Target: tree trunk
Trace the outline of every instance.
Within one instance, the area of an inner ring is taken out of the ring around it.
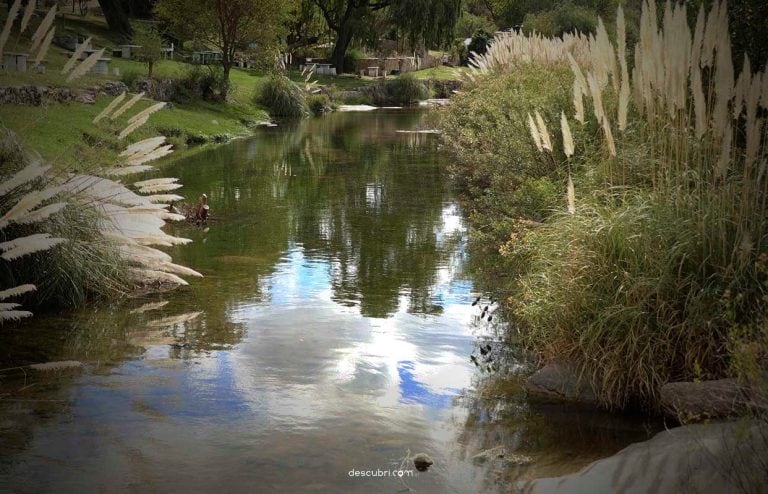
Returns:
[[[223,76],[222,87],[220,88],[221,92],[219,96],[221,103],[226,101],[230,86],[230,74],[231,70],[232,62],[231,60],[222,60]]]
[[[353,36],[352,29],[346,24],[340,26],[339,30],[337,32],[337,38],[331,58],[331,62],[334,66],[338,74],[343,73],[345,69],[344,64],[344,59]]]
[[[130,37],[132,32],[127,14],[122,7],[123,2],[119,0],[98,0],[100,6],[108,25],[109,29],[121,35],[126,38]]]

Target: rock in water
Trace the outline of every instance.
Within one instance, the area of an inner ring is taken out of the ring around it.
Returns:
[[[76,368],[80,368],[83,366],[82,362],[76,361],[54,361],[56,362],[51,362],[35,364],[29,365],[29,368],[40,371],[52,371],[59,370]]]
[[[525,387],[528,392],[536,395],[593,405],[598,403],[596,394],[586,379],[582,379],[574,368],[567,364],[553,363],[547,365],[528,378]]]
[[[710,418],[721,418],[738,415],[748,408],[748,392],[734,379],[722,379],[713,381],[691,382],[677,382],[665,384],[661,389],[661,404],[664,411],[670,416],[683,419],[688,422],[699,421]]]
[[[413,463],[417,470],[422,472],[427,471],[430,466],[434,463],[432,459],[427,454],[423,453],[418,453],[413,458]]]

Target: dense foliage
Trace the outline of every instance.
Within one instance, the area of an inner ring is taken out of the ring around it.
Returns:
[[[688,25],[690,16],[679,6],[657,13],[647,4],[638,31],[640,40],[630,78],[625,24],[621,18],[616,22],[618,39],[612,44],[605,29],[599,26],[595,43],[581,38],[547,41],[517,35],[508,41],[519,50],[494,54],[477,62],[485,74],[459,96],[444,118],[445,143],[459,159],[454,173],[470,199],[477,240],[499,252],[498,264],[506,270],[507,303],[527,348],[542,361],[567,361],[576,365],[607,407],[657,407],[660,387],[667,382],[736,376],[751,379],[743,369],[768,369],[766,347],[761,347],[768,319],[764,303],[768,289],[768,237],[766,229],[768,190],[762,164],[766,158],[764,115],[768,102],[765,74],[734,70],[725,7],[694,16],[695,30]],[[567,73],[558,50],[573,54],[570,77]]]

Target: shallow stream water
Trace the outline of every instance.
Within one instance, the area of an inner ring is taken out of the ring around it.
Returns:
[[[528,402],[515,379],[487,373],[479,347],[490,344],[497,348],[504,322],[479,319],[481,303],[471,306],[478,292],[468,265],[468,229],[446,173],[446,159],[435,135],[397,132],[429,126],[424,113],[407,111],[339,114],[259,132],[256,136],[202,152],[164,167],[154,175],[180,177],[188,201],[206,192],[213,214],[206,228],[174,224],[172,233],[195,240],[192,244],[170,249],[175,261],[201,271],[206,278],[189,280],[191,286],[55,316],[40,316],[18,328],[0,331],[0,359],[6,368],[22,363],[68,360],[84,362],[83,368],[56,371],[4,370],[0,375],[0,492],[408,492],[509,492],[513,479],[568,473],[650,434],[643,421],[550,404]],[[428,472],[416,472],[406,458],[424,451],[436,461]],[[507,458],[473,458],[477,453],[499,446],[507,448]]]

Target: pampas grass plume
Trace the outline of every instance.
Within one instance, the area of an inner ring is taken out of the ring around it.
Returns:
[[[29,49],[30,54],[35,52],[54,22],[56,14],[57,6],[55,3],[43,19],[32,37],[32,43]]]
[[[78,61],[86,49],[90,44],[92,38],[88,37],[82,44],[78,45],[72,56],[68,59],[66,63],[62,69],[61,74],[65,74],[69,73]],[[97,120],[93,122],[96,123]]]
[[[36,0],[29,0],[26,6],[22,19],[19,32],[22,35],[26,29],[33,14],[36,6]]]
[[[103,57],[105,49],[102,49],[98,51],[93,53],[78,65],[72,71],[65,81],[70,82],[85,75],[98,61],[99,59]]]

